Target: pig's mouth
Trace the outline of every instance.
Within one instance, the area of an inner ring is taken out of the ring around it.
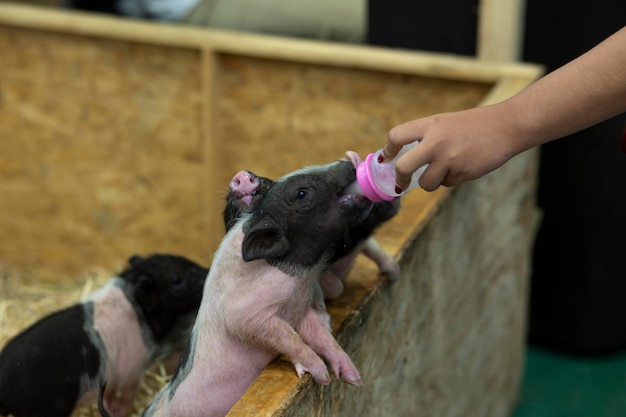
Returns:
[[[356,170],[359,165],[363,163],[363,159],[354,151],[346,151],[346,159],[351,162],[355,169]],[[347,195],[355,194],[363,196],[363,192],[360,186],[357,181],[355,181],[345,188],[343,193]],[[400,198],[394,198],[393,200],[387,201],[382,201],[372,204],[381,204],[387,206],[392,210],[397,210],[399,206],[400,202]]]
[[[345,187],[343,189],[340,194],[340,202],[347,205],[362,207],[366,210],[368,215],[371,210],[373,203],[364,196],[356,180],[356,168],[362,161],[361,157],[355,152],[349,150],[346,154],[347,160],[351,162],[354,168],[355,175],[351,182]]]
[[[253,201],[255,197],[255,195],[251,194],[246,194],[240,197],[241,202],[245,205],[250,205]]]
[[[257,203],[262,196],[254,190],[254,192],[244,193],[237,193],[237,200],[235,204],[240,208],[244,207],[248,207]]]
[[[339,202],[343,205],[350,208],[350,212],[354,214],[357,223],[364,221],[371,213],[374,206],[374,203],[369,200],[365,197],[361,195],[355,194],[342,194],[339,198]]]
[[[344,188],[338,197],[341,204],[347,207],[354,209],[361,221],[369,216],[375,204],[369,200],[364,195],[357,193],[353,183]]]
[[[348,186],[342,192],[339,196],[340,202],[344,204],[351,205],[364,206],[374,204],[363,195],[352,192],[351,191],[352,186]]]

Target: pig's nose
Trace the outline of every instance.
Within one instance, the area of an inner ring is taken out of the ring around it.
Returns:
[[[233,178],[230,183],[230,189],[234,192],[241,194],[249,194],[254,192],[258,186],[259,182],[258,178],[253,174],[247,171],[239,171]]]

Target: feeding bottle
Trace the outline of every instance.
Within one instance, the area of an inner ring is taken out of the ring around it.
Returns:
[[[379,156],[383,154],[381,149],[374,153],[370,153],[363,162],[358,165],[356,174],[358,187],[367,198],[374,202],[385,201],[389,201],[404,194],[410,190],[419,186],[419,178],[429,165],[427,164],[421,167],[412,174],[410,185],[400,193],[396,193],[396,188],[395,165],[398,158],[407,152],[419,143],[417,141],[404,146],[393,160],[380,163],[378,161]]]

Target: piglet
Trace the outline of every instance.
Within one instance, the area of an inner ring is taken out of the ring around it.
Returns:
[[[373,204],[369,215],[356,225],[350,227],[338,237],[338,241],[334,243],[335,250],[331,258],[329,267],[320,274],[320,283],[325,299],[330,300],[338,298],[343,292],[345,279],[353,266],[357,255],[361,252],[374,262],[392,283],[399,277],[400,269],[397,261],[383,250],[372,235],[376,228],[396,214],[399,208],[400,199],[395,199],[391,201],[382,201]],[[240,171],[234,176],[229,185],[229,190],[223,215],[227,231],[234,224],[241,215],[252,211],[257,207],[265,193],[273,183],[271,179],[259,176],[249,171]],[[358,154],[349,150],[346,155],[356,168],[362,160]]]
[[[69,417],[74,409],[95,400],[101,382],[107,381],[108,389],[103,394],[107,407],[115,417],[125,416],[129,413],[144,370],[156,360],[182,351],[188,340],[201,299],[202,289],[208,270],[182,257],[170,255],[153,255],[145,258],[134,256],[129,259],[130,266],[85,301],[54,313],[38,321],[9,341],[0,353],[0,415],[19,417]]]
[[[352,162],[344,160],[322,166],[308,167],[282,177],[267,189],[255,208],[244,214],[233,224],[216,251],[211,269],[205,283],[202,302],[189,344],[174,375],[144,412],[143,417],[165,416],[208,417],[224,416],[272,359],[281,354],[290,358],[299,377],[308,372],[319,384],[330,384],[331,378],[324,357],[336,378],[355,385],[362,385],[359,372],[331,334],[329,317],[324,307],[318,276],[329,266],[335,254],[342,250],[338,245],[345,240],[348,230],[362,223],[372,213],[372,203],[362,196],[345,194],[347,188],[355,179],[355,168]]]

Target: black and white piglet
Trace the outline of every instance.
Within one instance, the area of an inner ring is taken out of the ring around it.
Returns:
[[[372,213],[372,203],[362,196],[346,194],[346,188],[355,181],[355,168],[352,162],[343,160],[322,166],[309,167],[284,176],[267,188],[258,205],[232,225],[216,252],[211,269],[205,283],[202,302],[188,347],[175,374],[144,412],[145,417],[163,416],[210,417],[224,416],[269,362],[279,354],[285,354],[292,362],[299,376],[309,372],[318,383],[327,384],[331,381],[327,366],[322,357],[326,359],[335,377],[355,385],[361,385],[360,374],[348,356],[338,344],[330,332],[330,319],[325,309],[319,283],[320,274],[328,267],[335,255],[343,250],[338,244],[344,241],[349,229],[363,222]],[[398,208],[392,205],[388,207],[392,212]]]
[[[382,201],[373,204],[369,215],[357,224],[346,229],[345,233],[338,236],[338,241],[333,245],[335,249],[330,260],[330,266],[320,274],[320,283],[325,299],[334,300],[341,295],[344,289],[344,281],[354,264],[357,255],[361,252],[374,262],[390,281],[395,281],[399,277],[400,269],[397,261],[383,250],[372,235],[376,228],[396,214],[399,208],[400,199],[395,199],[391,201]],[[229,185],[229,190],[223,215],[227,231],[232,227],[242,214],[251,212],[257,207],[265,193],[273,183],[271,179],[259,176],[249,171],[240,171],[234,176]],[[348,151],[347,156],[356,168],[362,161],[359,155],[352,151]]]
[[[202,289],[208,270],[182,257],[171,255],[153,255],[145,258],[134,256],[129,259],[130,266],[84,302],[56,312],[40,320],[10,340],[0,353],[0,415],[19,417],[68,417],[76,407],[95,401],[101,382],[106,381],[108,385],[104,398],[108,410],[116,417],[125,416],[129,413],[143,373],[154,361],[183,350],[188,340],[201,301]]]

